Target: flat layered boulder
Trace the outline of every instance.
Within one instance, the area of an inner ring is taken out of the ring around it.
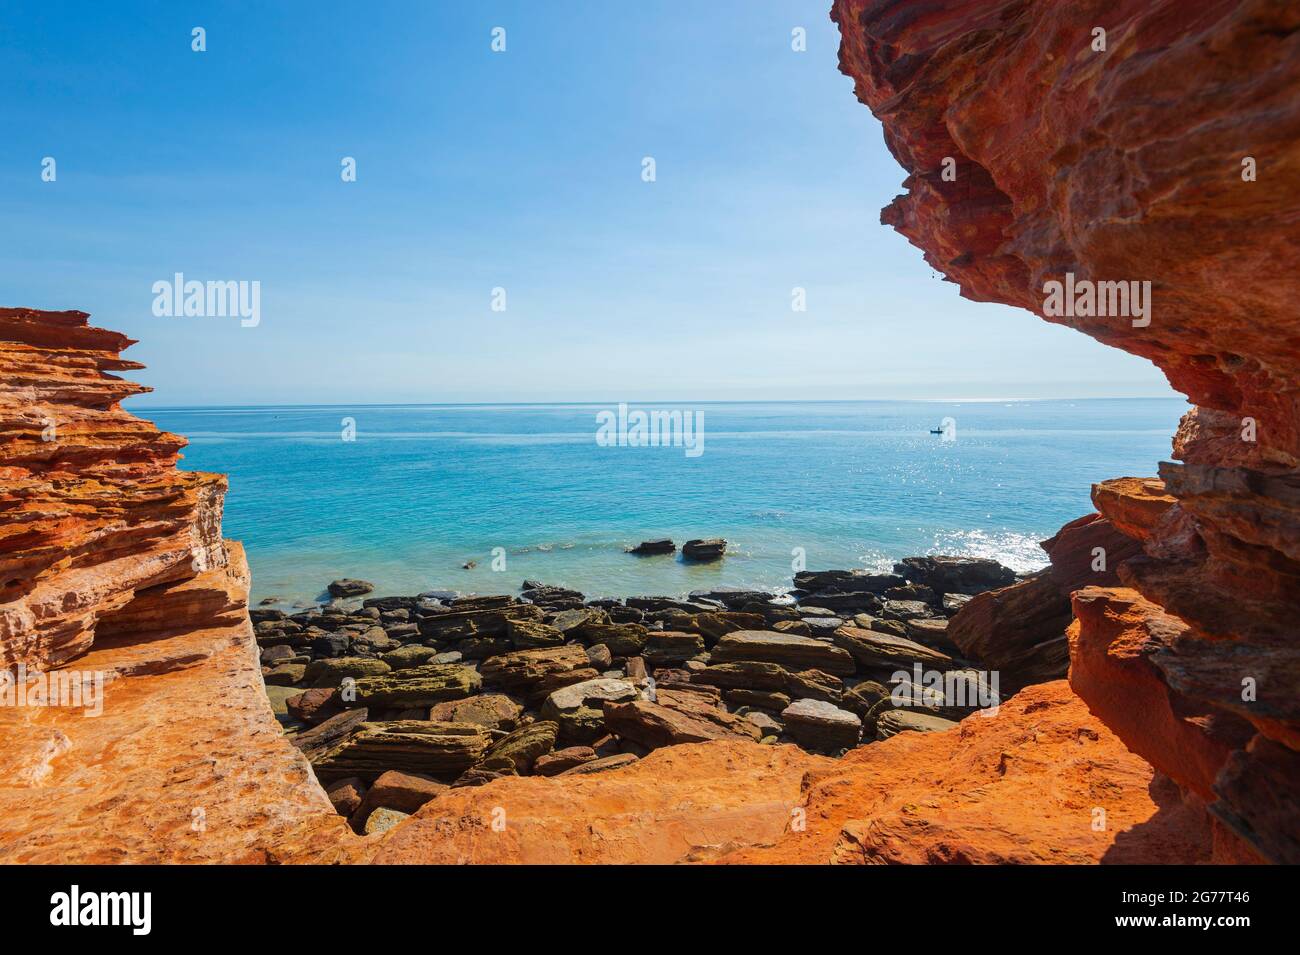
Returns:
[[[490,729],[515,730],[524,707],[506,695],[497,693],[475,694],[467,698],[439,703],[429,710],[428,717],[431,721],[442,722],[470,723]]]
[[[290,738],[292,743],[312,762],[330,751],[355,733],[368,720],[368,712],[365,708],[344,711],[326,719],[314,728],[295,735]]]
[[[1016,689],[1034,683],[1064,678],[1070,665],[1066,631],[1073,617],[1069,599],[1049,573],[1043,572],[1007,587],[981,594],[972,598],[949,620],[946,636],[964,654],[1001,673],[1001,677],[1007,688]]]
[[[775,663],[798,670],[815,668],[828,673],[851,675],[855,672],[853,658],[842,648],[814,639],[793,634],[770,631],[747,630],[734,632],[723,637],[711,651],[711,659],[716,662],[750,661]]]
[[[330,688],[340,686],[344,679],[355,679],[386,674],[392,669],[387,663],[377,659],[358,657],[337,657],[339,658],[318,659],[307,665],[303,681],[311,688]]]
[[[706,612],[695,615],[692,627],[704,636],[706,646],[711,647],[726,634],[742,630],[763,629],[765,622],[763,615],[743,612],[728,611],[726,612]]]
[[[371,813],[380,808],[389,809],[408,814],[412,813],[447,789],[448,785],[426,776],[390,770],[380,775],[360,799],[358,805],[350,815],[349,823],[355,831],[363,832]],[[330,793],[333,801],[335,789],[331,788]]]
[[[669,554],[676,551],[676,546],[671,539],[660,539],[656,540],[644,541],[627,551],[633,554],[644,556],[652,555]]]
[[[495,656],[483,662],[479,669],[484,685],[532,701],[539,702],[556,689],[570,684],[600,677],[591,664],[583,646],[567,646],[518,651]]]
[[[725,554],[727,543],[725,539],[716,538],[712,539],[695,539],[689,540],[683,545],[682,554],[685,559],[696,561],[710,561],[719,559]]]
[[[714,601],[722,604],[730,610],[737,611],[752,603],[763,603],[770,600],[776,595],[769,591],[735,587],[722,587],[713,589],[692,591],[689,596],[692,601]]]
[[[332,581],[327,588],[330,595],[336,598],[343,598],[360,596],[374,591],[374,585],[367,581],[357,579],[343,578]]]
[[[651,749],[678,744],[732,738],[759,739],[759,732],[752,724],[726,711],[709,696],[685,690],[659,689],[655,702],[641,700],[625,703],[606,703],[604,709],[606,726],[611,733]]]
[[[355,686],[356,701],[367,706],[409,707],[430,707],[441,702],[468,697],[479,690],[483,680],[475,670],[460,664],[429,664],[357,680]]]
[[[382,654],[380,659],[393,670],[401,670],[415,668],[433,662],[439,651],[434,648],[414,644],[401,647]]]
[[[589,746],[572,746],[539,756],[534,764],[534,774],[542,776],[555,776],[581,765],[595,761],[598,757],[595,750]]]
[[[882,594],[885,590],[902,585],[907,581],[900,575],[872,573],[862,570],[829,570],[827,571],[800,571],[794,575],[794,586],[800,590],[810,593],[821,591],[831,591],[843,593],[859,593]]]
[[[482,763],[486,768],[509,769],[520,775],[532,774],[535,761],[541,756],[552,751],[557,738],[558,726],[555,722],[542,720],[525,725],[492,744],[483,754]]]
[[[563,771],[558,776],[577,776],[594,774],[623,768],[638,762],[639,758],[635,754],[629,753],[622,753],[590,761]]]
[[[905,708],[897,708],[886,711],[876,719],[876,739],[885,740],[904,732],[942,732],[957,726],[958,722],[919,709]]]
[[[507,625],[507,635],[514,648],[518,650],[557,646],[563,645],[564,633],[556,627],[534,620],[510,620]]]
[[[418,622],[420,632],[423,636],[441,641],[457,641],[477,637],[507,638],[510,623],[518,621],[541,621],[544,615],[543,607],[527,603],[512,603],[509,597],[502,599],[494,598],[488,603],[482,603],[488,598],[476,598],[476,602],[467,604],[458,601],[449,609],[424,616]]]
[[[635,623],[588,623],[576,629],[573,633],[587,645],[604,644],[614,657],[627,657],[639,655],[646,644],[648,631],[645,626]]]
[[[759,661],[747,660],[730,663],[715,663],[692,675],[691,682],[699,684],[717,687],[723,690],[744,690],[773,693],[785,691],[789,673],[779,664]]]
[[[602,678],[574,684],[558,689],[549,695],[541,709],[542,718],[558,724],[560,741],[566,745],[592,742],[606,734],[604,704],[608,702],[619,703],[640,698],[639,690],[631,683],[622,679]]]
[[[685,662],[703,653],[705,648],[702,636],[694,633],[667,631],[656,631],[648,634],[641,654],[649,665],[656,667]]]
[[[908,557],[895,564],[895,572],[906,578],[908,582],[927,585],[939,596],[952,592],[967,594],[975,594],[1009,585],[1015,582],[1017,576],[1013,570],[992,559],[948,556]]]
[[[550,621],[550,625],[567,636],[571,632],[586,624],[607,623],[609,619],[603,610],[591,607],[583,607],[563,610],[555,614]]]
[[[781,716],[786,733],[800,745],[812,751],[832,754],[858,746],[862,733],[862,721],[857,715],[825,701],[810,699],[800,699],[782,711]]]
[[[405,720],[384,722],[362,722],[343,741],[313,761],[313,767],[322,783],[352,776],[371,781],[391,770],[430,776],[440,781],[451,781],[478,762],[491,743],[489,732],[480,725]]]
[[[916,662],[928,668],[949,669],[955,665],[951,657],[946,654],[909,639],[882,632],[851,627],[841,627],[833,636],[834,644],[849,654],[862,668],[870,670],[899,669],[908,669]]]

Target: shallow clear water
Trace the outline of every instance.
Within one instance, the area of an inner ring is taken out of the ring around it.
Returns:
[[[804,549],[807,568],[887,567],[897,558],[926,552],[988,556],[1021,570],[1045,563],[1037,542],[1090,509],[1090,483],[1113,476],[1154,474],[1186,405],[1181,399],[1111,399],[1026,402],[915,402],[713,403],[643,406],[703,410],[704,454],[689,458],[681,447],[601,447],[595,442],[597,405],[283,407],[214,409],[139,409],[137,413],[191,440],[182,466],[230,474],[224,532],[245,542],[253,568],[253,598],[317,599],[328,581],[346,575],[374,581],[379,593],[412,593],[437,587],[492,594],[515,592],[524,578],[573,587],[593,596],[675,594],[718,585],[789,586],[795,547]],[[641,539],[725,536],[732,550],[719,564],[691,565],[671,557],[636,558],[623,552]],[[955,442],[927,433],[948,415],[958,422]],[[355,441],[341,439],[344,417],[356,419]],[[493,548],[505,548],[505,571],[493,571]]]

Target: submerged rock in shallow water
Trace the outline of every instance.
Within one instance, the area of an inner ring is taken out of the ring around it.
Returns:
[[[720,559],[725,554],[727,543],[726,539],[716,538],[714,539],[695,539],[687,541],[683,546],[682,551],[683,557],[689,560],[700,561],[708,561]]]
[[[674,553],[677,547],[671,539],[657,539],[659,540],[644,541],[632,548],[627,552],[639,555],[654,555]]]
[[[343,578],[332,581],[326,588],[332,597],[341,598],[354,597],[369,593],[374,590],[374,585],[366,581],[357,579]]]

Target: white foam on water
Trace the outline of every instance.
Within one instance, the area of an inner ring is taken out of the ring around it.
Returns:
[[[1033,572],[1048,565],[1047,555],[1039,545],[1040,537],[1012,531],[989,531],[975,529],[936,533],[931,553],[954,556],[990,558],[1020,573]]]

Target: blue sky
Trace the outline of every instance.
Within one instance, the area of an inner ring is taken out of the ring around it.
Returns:
[[[1173,394],[1151,365],[1014,309],[965,301],[878,217],[903,180],[875,121],[836,67],[837,35],[824,2],[722,0],[718,2],[388,3],[9,3],[0,14],[0,201],[6,228],[0,231],[0,304],[89,310],[95,322],[141,339],[128,355],[150,366],[135,376],[157,390],[138,405],[364,403],[369,402],[1144,396]],[[246,329],[234,318],[154,316],[152,284],[179,271],[188,279],[260,281],[261,324]],[[356,157],[357,182],[340,180],[342,157]],[[807,312],[791,311],[791,288],[807,289]],[[807,29],[807,52],[791,51],[791,29]],[[206,29],[207,52],[191,51],[192,27]],[[506,52],[491,51],[492,28],[506,28]],[[40,179],[45,156],[57,160],[57,181]],[[656,159],[656,182],[641,180],[644,156]],[[494,287],[506,289],[506,311],[491,311]]]

